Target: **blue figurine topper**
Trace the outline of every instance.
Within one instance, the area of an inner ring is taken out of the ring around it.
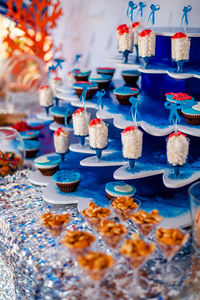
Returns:
[[[52,66],[49,66],[48,71],[48,79],[50,79],[50,76],[51,70],[56,71],[56,70],[59,66],[60,69],[62,69],[62,64],[65,60],[64,59],[57,58],[53,60],[55,61],[54,62],[57,64],[52,64]]]
[[[73,65],[77,65],[79,61],[79,60],[82,56],[82,54],[76,54],[75,58],[73,62]]]
[[[70,122],[68,120],[70,119],[68,117],[72,115],[74,111],[74,109],[70,103],[68,103],[66,107],[64,120],[65,126]]]
[[[182,23],[185,22],[185,26],[189,25],[188,24],[188,15],[187,17],[188,12],[190,12],[192,8],[192,6],[190,5],[186,6],[184,6],[183,11],[183,13],[181,21],[181,25],[182,27]]]
[[[96,95],[97,97],[97,103],[95,107],[96,112],[97,111],[101,109],[103,110],[103,107],[102,98],[106,93],[104,89],[100,90],[102,91],[97,91]]]
[[[150,8],[151,10],[151,12],[148,18],[147,24],[148,23],[149,23],[151,19],[151,22],[153,26],[155,23],[155,12],[159,10],[160,10],[160,5],[159,4],[155,5],[156,4],[151,4]]]
[[[164,104],[166,108],[170,110],[169,121],[169,123],[174,125],[174,130],[176,133],[177,129],[177,123],[181,121],[179,114],[178,115],[178,110],[182,108],[182,105],[178,103],[165,102]]]
[[[137,127],[137,119],[140,118],[141,118],[139,113],[138,110],[138,105],[142,103],[143,101],[143,96],[139,95],[141,96],[135,97],[133,97],[133,96],[129,98],[129,102],[131,103],[131,107],[130,112],[132,116],[132,117],[135,127]]]
[[[135,3],[132,2],[134,1],[129,1],[127,11],[127,16],[130,16],[131,20],[132,23],[133,21],[133,9],[134,11],[137,7],[137,4]]]
[[[142,19],[143,16],[143,10],[145,6],[146,8],[146,3],[141,1],[140,1],[138,5],[139,5],[139,10],[138,8],[137,17],[139,14]]]

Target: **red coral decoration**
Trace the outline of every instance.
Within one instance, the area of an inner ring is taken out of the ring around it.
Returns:
[[[56,27],[58,18],[63,14],[62,11],[59,0],[55,2],[51,0],[33,0],[28,8],[23,8],[23,0],[8,0],[7,3],[8,11],[7,16],[16,22],[15,27],[19,29],[23,32],[22,35],[13,38],[10,30],[3,41],[8,43],[7,52],[9,57],[16,54],[23,53],[29,53],[35,55],[39,57],[46,62],[51,61],[51,56],[46,55],[54,48],[53,42],[50,36],[50,31]]]

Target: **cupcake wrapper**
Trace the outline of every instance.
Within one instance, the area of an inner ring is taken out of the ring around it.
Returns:
[[[182,113],[184,116],[187,123],[191,125],[200,125],[200,116],[198,115],[189,115]]]
[[[120,104],[125,105],[130,105],[131,107],[131,103],[129,102],[129,98],[132,96],[137,97],[138,93],[137,94],[131,95],[116,95],[116,97]]]
[[[65,124],[64,119],[65,121],[65,117],[64,116],[60,117],[62,116],[54,116],[54,121],[59,124],[64,125]],[[67,119],[67,125],[69,123],[72,118],[72,116],[68,116]]]
[[[106,192],[106,196],[108,200],[110,200],[114,198],[117,198],[111,195]]]
[[[84,75],[80,76],[74,75],[74,76],[77,82],[78,81],[88,81],[88,79],[89,75]]]
[[[115,72],[112,72],[108,73],[110,72],[97,71],[98,74],[103,75],[109,75],[113,77],[114,73]],[[112,78],[111,77],[111,79],[112,79]]]
[[[47,176],[51,176],[57,172],[59,168],[57,165],[56,167],[47,169],[42,169],[38,168],[42,175]]]
[[[106,82],[100,82],[96,83],[98,84],[98,90],[101,91],[103,89],[107,90],[109,87],[109,85],[110,81]]]
[[[127,84],[133,85],[136,84],[137,81],[139,77],[139,75],[133,76],[127,76],[122,74],[122,76],[124,80]]]
[[[97,91],[99,89],[90,89],[92,90],[88,90],[86,93],[86,99],[92,99],[92,98]],[[78,97],[80,98],[83,91],[83,89],[75,89],[75,91]]]
[[[70,193],[76,191],[77,188],[80,182],[79,180],[78,182],[72,183],[67,184],[69,183],[56,183],[60,190],[65,193]]]
[[[25,155],[26,158],[34,158],[37,154],[39,150],[40,149],[35,149],[37,150],[25,150],[26,154]]]

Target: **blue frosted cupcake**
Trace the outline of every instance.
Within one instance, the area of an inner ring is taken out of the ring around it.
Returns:
[[[25,156],[27,158],[34,158],[37,154],[40,148],[40,142],[36,140],[24,140],[24,144]]]
[[[179,92],[175,93],[173,92],[169,92],[171,93],[165,93],[166,99],[168,101],[174,103],[181,104],[185,102],[186,100],[187,102],[191,101],[191,104],[194,100],[194,98],[186,93]]]
[[[121,74],[125,82],[130,85],[135,85],[141,73],[137,70],[125,70],[121,72]]]
[[[86,99],[92,99],[92,98],[97,91],[98,90],[98,86],[97,83],[93,82],[85,81],[78,81],[73,84],[73,88],[74,88],[76,93],[79,98],[81,97],[83,90],[83,89],[87,88],[86,97]]]
[[[53,157],[53,155],[51,156],[47,154],[39,157],[34,160],[34,163],[37,168],[38,168],[42,175],[47,176],[52,176],[58,169],[59,165],[61,161],[60,157],[55,155]]]
[[[185,107],[184,109],[184,106],[181,110],[182,113],[185,118],[186,122],[191,125],[200,125],[200,102],[197,102],[196,104],[191,107]]]
[[[109,86],[110,80],[111,82],[112,77],[109,75],[97,74],[99,75],[94,75],[89,77],[89,81],[92,82],[94,82],[98,84],[98,90],[100,90],[101,92],[102,89],[107,90]]]
[[[60,170],[55,173],[52,178],[53,178],[53,180],[57,185],[62,192],[67,193],[75,192],[80,182],[81,177],[80,173],[72,170],[71,171],[65,170]]]
[[[111,77],[112,78],[114,74],[116,69],[115,68],[105,67],[98,67],[96,70],[98,74],[103,75],[110,75]]]
[[[135,187],[125,183],[124,181],[117,181],[113,182],[110,182],[106,184],[105,188],[107,199],[110,200],[110,199],[120,197],[127,196],[131,197],[132,196],[136,193],[136,189]]]
[[[75,69],[73,69],[72,72],[73,75],[77,82],[78,81],[87,81],[89,76],[90,76],[91,72],[91,70],[89,69],[82,69],[82,70],[77,68]]]
[[[120,104],[127,105],[131,105],[129,101],[129,98],[132,96],[136,97],[139,93],[139,89],[132,87],[133,88],[129,87],[120,87],[118,88],[113,90],[113,92],[115,95]]]
[[[40,134],[40,131],[36,130],[28,130],[20,132],[20,134],[23,140],[27,140],[29,139],[33,140],[37,140]]]
[[[74,110],[71,108],[70,110],[68,107],[64,106],[54,106],[56,107],[52,107],[50,110],[54,118],[54,121],[59,124],[65,124],[65,116],[67,113],[67,124],[69,123],[72,118],[72,115]]]

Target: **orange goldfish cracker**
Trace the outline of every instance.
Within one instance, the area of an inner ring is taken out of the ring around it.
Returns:
[[[127,231],[123,225],[119,223],[118,224],[113,221],[108,220],[104,219],[105,220],[102,220],[98,229],[99,233],[103,235],[112,236],[117,235],[117,236],[126,234],[127,232]]]
[[[150,213],[145,212],[144,210],[139,210],[141,211],[136,212],[132,215],[129,216],[130,218],[131,219],[137,224],[151,223],[156,224],[161,222],[163,218],[159,215],[158,210],[155,209]]]
[[[105,218],[110,215],[110,210],[108,208],[97,206],[94,202],[90,202],[88,206],[90,207],[85,209],[82,212],[83,216],[87,218]]]
[[[70,219],[70,215],[69,214],[55,215],[55,217],[52,213],[48,212],[49,213],[46,213],[41,216],[42,222],[43,225],[48,227],[52,227],[61,226],[65,223],[68,223]]]
[[[87,232],[83,232],[78,230],[72,231],[68,230],[67,232],[66,230],[66,234],[61,243],[68,248],[77,248],[77,249],[89,247],[91,244],[91,243],[95,241],[95,236]]]
[[[81,267],[87,270],[97,270],[95,271],[106,269],[112,267],[114,263],[114,259],[112,257],[101,252],[94,252],[90,251],[86,256],[82,256],[78,258],[78,262]]]
[[[135,234],[132,234],[130,241],[129,239],[125,240],[125,241],[121,247],[120,251],[124,256],[129,257],[147,256],[151,254],[155,249],[155,243],[149,244],[145,242],[141,239],[140,238],[138,234],[134,233]]]
[[[124,197],[119,197],[114,199],[111,205],[112,208],[117,209],[123,210],[132,209],[137,209],[138,207],[138,205],[135,201],[134,203],[134,199],[128,196],[122,196]]]
[[[181,245],[186,243],[188,239],[188,235],[187,234],[183,235],[179,229],[169,228],[171,229],[160,228],[156,230],[156,237],[158,241],[158,243],[169,245]]]

